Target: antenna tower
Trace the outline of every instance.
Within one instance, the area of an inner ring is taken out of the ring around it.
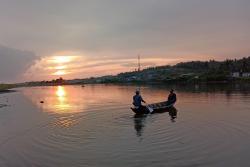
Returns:
[[[140,59],[140,55],[138,55],[138,71],[142,70],[141,69]]]

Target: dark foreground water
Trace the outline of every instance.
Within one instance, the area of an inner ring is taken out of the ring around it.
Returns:
[[[131,98],[137,86],[120,86],[88,85],[84,87],[78,86],[20,88],[16,93],[0,94],[0,167],[75,167],[79,166],[102,167],[159,167],[167,166],[171,167],[226,166],[250,166],[250,89],[239,85],[205,86],[180,86],[176,87],[178,98],[176,106],[178,118],[172,121],[168,113],[155,114],[140,118],[135,118],[130,108]],[[143,96],[148,103],[161,101],[165,100],[170,87],[156,86],[141,86]],[[42,99],[44,103],[40,103]]]

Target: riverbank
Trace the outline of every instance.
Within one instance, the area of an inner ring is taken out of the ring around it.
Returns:
[[[178,63],[178,64],[170,66],[170,65],[151,67],[141,70],[137,70],[128,72],[124,72],[114,75],[109,75],[96,77],[92,77],[80,79],[76,79],[64,80],[62,77],[48,81],[37,81],[21,83],[17,84],[17,86],[48,86],[67,85],[71,85],[98,84],[152,84],[156,83],[161,84],[184,84],[188,83],[193,84],[228,83],[250,83],[250,57],[236,60],[214,61],[216,60],[204,61],[194,61]]]
[[[3,93],[7,93],[15,91],[14,90],[10,90],[16,87],[14,84],[0,84],[0,94]]]

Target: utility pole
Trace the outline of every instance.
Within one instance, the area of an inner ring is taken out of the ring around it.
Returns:
[[[139,73],[141,69],[140,59],[140,55],[138,55],[138,69]]]

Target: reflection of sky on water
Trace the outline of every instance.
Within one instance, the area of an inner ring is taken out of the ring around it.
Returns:
[[[85,106],[84,93],[80,92],[78,88],[79,87],[60,86],[57,86],[53,87],[36,87],[27,89],[23,89],[22,91],[26,97],[28,97],[32,102],[34,104],[39,108],[40,108],[45,112],[57,114],[57,116],[53,122],[54,127],[55,126],[59,126],[64,128],[68,128],[77,124],[78,122],[77,115],[74,114],[76,113],[83,112],[85,108]],[[44,103],[40,103],[40,101],[44,101]]]
[[[119,104],[121,100],[124,100],[131,104],[131,98],[134,93],[134,88],[120,88],[117,86],[110,87],[109,92],[105,86],[87,86],[83,87],[79,86],[51,86],[49,87],[37,87],[25,88],[21,90],[24,95],[34,104],[45,112],[60,114],[66,114],[79,113],[92,110],[100,110],[100,108],[112,107],[116,104]],[[41,105],[40,101],[45,101]]]
[[[45,112],[61,114],[74,113],[78,113],[102,108],[112,107],[123,103],[127,103],[127,109],[131,105],[134,92],[137,87],[131,86],[109,86],[107,92],[107,86],[103,85],[88,85],[84,87],[78,86],[62,86],[40,87],[25,88],[21,90],[26,97],[31,100],[33,104],[40,108]],[[220,93],[215,95],[218,96],[226,96],[229,101],[232,97],[236,95],[235,92],[236,88],[230,86],[231,93],[227,91],[227,87],[223,86],[214,88],[211,86],[207,88],[205,85],[193,86],[195,87],[185,86],[179,87],[175,85],[166,87],[164,86],[150,87],[141,87],[142,91],[142,95],[145,100],[149,103],[153,103],[163,101],[167,99],[168,92],[171,87],[177,90],[178,100],[177,101],[177,107],[179,102],[179,101],[184,102],[191,98],[195,101],[203,102],[202,101],[201,95],[208,96],[215,96],[214,91]],[[249,92],[244,89],[237,91],[247,96]],[[201,93],[197,100],[193,93]],[[249,99],[241,96],[241,100],[245,101],[245,100]],[[210,103],[206,97],[206,103]],[[39,101],[44,101],[43,105]],[[182,92],[181,95],[178,92]],[[187,92],[192,92],[191,94]],[[213,100],[214,98],[209,99]]]
[[[41,88],[37,87],[31,89],[34,89],[32,90],[23,89],[22,92],[35,104],[44,111],[47,112],[61,114],[74,113],[81,112],[85,109],[85,104],[83,98],[84,94],[80,93],[77,89],[72,89],[72,87],[56,86],[58,87],[47,87]],[[42,103],[41,105],[40,101],[44,101],[43,105]]]
[[[207,87],[191,88],[185,85],[181,87],[174,87],[178,97],[176,105],[179,114],[174,124],[167,113],[153,114],[144,118],[134,118],[134,113],[129,109],[136,86],[108,85],[87,85],[83,88],[77,84],[76,86],[46,87],[38,87],[20,88],[18,92],[4,95],[9,98],[10,107],[1,108],[0,142],[2,150],[0,156],[6,166],[36,166],[39,162],[39,166],[62,166],[62,162],[66,166],[81,166],[87,162],[92,166],[108,166],[112,164],[117,167],[122,163],[126,166],[133,166],[135,161],[142,162],[142,167],[152,163],[152,159],[158,162],[158,165],[181,166],[185,165],[194,166],[229,166],[233,164],[240,164],[237,166],[248,166],[250,149],[246,147],[249,143],[250,135],[249,112],[250,94],[245,94],[245,87],[243,92],[232,89],[229,99],[226,93],[229,89],[224,86],[220,87]],[[141,86],[142,95],[148,103],[166,100],[170,86],[151,85],[153,86]],[[70,105],[65,108],[65,104]],[[43,100],[44,104],[39,103]]]

